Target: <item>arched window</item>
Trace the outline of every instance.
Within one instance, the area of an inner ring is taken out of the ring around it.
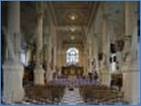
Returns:
[[[79,62],[79,53],[78,49],[74,48],[69,48],[66,53],[66,62],[69,64],[75,64]]]

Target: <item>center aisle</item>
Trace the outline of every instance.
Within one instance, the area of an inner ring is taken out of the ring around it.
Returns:
[[[81,97],[79,92],[79,88],[73,88],[73,90],[69,90],[69,88],[66,88],[65,91],[65,93],[61,102],[61,104],[66,104],[73,105],[80,104],[84,103],[82,97]]]

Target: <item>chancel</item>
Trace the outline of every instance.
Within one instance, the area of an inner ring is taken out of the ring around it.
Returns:
[[[139,8],[139,2],[135,1],[131,2],[127,1],[113,2],[84,1],[86,2],[78,1],[37,1],[39,2],[31,1],[30,2],[24,1],[2,1],[1,8],[2,6],[2,25],[1,29],[2,43],[2,78],[1,76],[2,84],[1,86],[2,90],[2,95],[1,100],[3,104],[57,104],[61,105],[66,104],[84,104],[101,105],[116,104],[120,105],[125,104],[131,104],[138,105],[140,102],[140,83],[139,60],[139,49],[140,37],[139,31],[140,27]]]

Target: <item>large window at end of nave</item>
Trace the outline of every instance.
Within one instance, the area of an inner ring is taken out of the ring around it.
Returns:
[[[66,53],[66,60],[67,64],[77,64],[79,61],[79,53],[78,49],[74,48],[69,48]]]

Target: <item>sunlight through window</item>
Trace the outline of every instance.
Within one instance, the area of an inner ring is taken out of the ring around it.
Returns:
[[[69,48],[66,53],[66,62],[69,64],[77,64],[79,61],[79,53],[78,49],[74,48]]]

